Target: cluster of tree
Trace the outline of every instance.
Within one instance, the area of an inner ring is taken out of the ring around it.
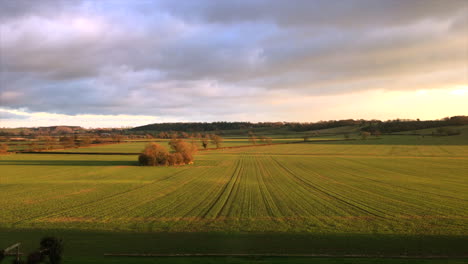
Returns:
[[[417,130],[421,129],[434,128],[446,126],[451,126],[468,125],[468,116],[456,116],[452,117],[449,117],[439,120],[419,121],[421,120],[403,120],[399,119],[386,121],[384,122],[376,120],[370,123],[365,127],[362,128],[363,131],[372,132],[378,131],[383,133],[387,133],[407,131]]]
[[[195,133],[188,134],[190,133],[184,132],[180,132],[174,131],[166,132],[164,131],[157,134],[157,137],[162,139],[177,138],[200,138],[201,136],[201,134],[199,133],[195,134]]]
[[[339,120],[323,121],[315,122],[293,123],[285,123],[286,127],[288,127],[292,130],[297,132],[326,129],[345,126],[349,126],[360,125],[360,126],[366,123],[368,121],[363,120],[359,120],[347,119],[345,120]]]
[[[138,158],[140,165],[147,166],[169,166],[189,164],[193,163],[194,158],[197,148],[195,144],[191,144],[181,139],[174,138],[169,141],[169,145],[174,152],[169,152],[166,148],[158,144],[154,143],[149,143],[145,148]]]
[[[314,130],[337,127],[342,126],[362,124],[366,122],[365,120],[357,120],[347,119],[347,120],[311,122],[307,122],[303,123],[299,122],[261,122],[257,123],[245,122],[214,122],[210,123],[204,122],[189,122],[167,123],[157,123],[133,128],[131,131],[182,131],[199,132],[210,131],[233,130],[264,128],[288,128],[294,131],[301,131]],[[171,136],[166,136],[167,138]]]
[[[139,131],[159,131],[194,132],[217,131],[219,135],[221,130],[235,130],[265,128],[286,128],[297,132],[332,128],[346,126],[360,126],[364,131],[371,132],[376,129],[385,133],[437,127],[451,125],[464,125],[468,124],[468,116],[456,116],[449,117],[439,120],[426,121],[397,119],[388,121],[356,119],[335,120],[314,122],[261,122],[257,123],[245,122],[214,122],[210,123],[204,122],[197,122],[161,123],[151,124],[130,129],[130,131],[138,132]],[[170,138],[171,136],[166,134],[165,138]]]
[[[208,148],[208,146],[210,142],[218,148],[220,148],[223,141],[222,137],[216,134],[210,134],[204,133],[206,134],[198,133],[189,133],[191,134],[184,132],[179,133],[177,132],[174,131],[170,132],[161,132],[158,134],[158,138],[167,139],[167,138],[174,139],[191,139],[193,144],[196,144],[196,141],[199,141],[204,149]]]
[[[86,135],[89,136],[108,137],[112,137],[116,135],[121,135],[128,134],[127,131],[131,128],[105,128],[87,129],[77,126],[51,126],[49,127],[43,127],[21,128],[0,128],[0,136],[18,136],[23,137],[46,136],[51,136],[78,135],[82,136]]]
[[[38,136],[45,135],[56,135],[79,134],[86,133],[86,129],[78,126],[51,126],[49,127],[40,127],[26,128],[0,129],[0,135],[21,136],[27,136],[34,135]]]
[[[159,123],[136,127],[130,130],[137,131],[180,131],[201,132],[205,131],[228,130],[243,129],[248,128],[252,128],[255,124],[248,122],[210,122],[212,123],[204,122],[177,122],[175,123]]]

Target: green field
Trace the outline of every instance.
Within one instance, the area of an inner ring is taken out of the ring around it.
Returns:
[[[60,154],[21,154],[0,156],[0,227],[4,235],[0,236],[0,248],[23,239],[27,249],[32,249],[41,235],[51,233],[64,237],[68,243],[68,256],[90,258],[79,263],[94,263],[92,259],[107,253],[258,253],[360,255],[466,256],[468,239],[468,146],[463,135],[451,137],[420,137],[399,135],[365,140],[289,144],[216,150],[199,152],[194,165],[175,167],[137,167],[136,156]],[[77,149],[107,152],[138,152],[146,143],[136,142]],[[422,260],[418,262],[400,262],[396,260],[374,262],[364,259],[348,263],[430,263]],[[248,263],[252,260],[233,258],[225,263]],[[186,263],[187,259],[165,259],[163,263]],[[280,263],[275,258],[258,263]],[[108,258],[109,263],[124,263],[118,259]],[[330,259],[319,263],[346,263]],[[304,263],[304,259],[299,258],[291,262]],[[246,144],[248,140],[230,140]]]
[[[87,147],[66,149],[54,150],[54,152],[67,152],[80,153],[87,152],[108,153],[112,152],[129,153],[140,153],[144,149],[145,145],[149,143],[148,141],[142,142],[137,141],[135,142],[129,142],[99,145]],[[247,139],[225,138],[220,148],[228,147],[232,147],[252,145],[252,143]],[[295,137],[297,138],[281,138],[273,139],[272,143],[279,143],[296,142],[303,141],[303,139]],[[151,141],[162,145],[168,148],[167,144],[168,140],[162,139]],[[194,141],[198,148],[202,150],[202,147],[198,141]],[[216,146],[210,143],[207,148],[216,148]],[[266,145],[258,141],[256,145]],[[190,139],[186,141],[191,142]]]

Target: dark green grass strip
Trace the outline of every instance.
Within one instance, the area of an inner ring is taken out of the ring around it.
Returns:
[[[23,244],[22,251],[29,252],[35,250],[38,246],[40,238],[46,235],[52,235],[60,237],[65,241],[65,255],[77,257],[102,257],[104,253],[133,253],[142,254],[146,253],[163,254],[288,254],[292,255],[321,254],[338,256],[349,255],[384,256],[437,257],[457,258],[462,257],[467,258],[468,236],[418,235],[338,234],[307,234],[285,233],[176,233],[149,233],[111,232],[76,230],[52,230],[30,229],[21,230],[4,229],[0,231],[0,249],[18,241]]]

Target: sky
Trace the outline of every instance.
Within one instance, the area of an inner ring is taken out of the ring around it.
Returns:
[[[310,122],[335,119],[436,119],[457,115],[468,115],[468,0],[348,0],[344,1],[312,0],[242,0],[231,1],[201,0],[180,1],[110,0],[44,0],[38,1],[0,0],[0,127],[31,127],[55,125],[77,125],[85,127],[128,127],[160,122],[209,121],[289,121]]]

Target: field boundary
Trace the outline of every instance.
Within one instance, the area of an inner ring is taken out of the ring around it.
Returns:
[[[84,155],[139,155],[140,153],[119,152],[57,152],[43,152],[45,151],[35,152],[30,151],[26,152],[17,152],[20,154],[65,154]]]
[[[178,253],[170,254],[148,253],[104,253],[103,255],[106,257],[314,257],[335,258],[339,258],[343,257],[348,258],[378,258],[401,259],[463,259],[468,258],[468,255],[451,256],[445,255],[377,255],[355,254],[343,254],[339,255],[325,254],[284,254],[266,253],[260,254],[250,253],[252,254],[242,253]]]
[[[210,151],[214,150],[233,149],[252,147],[260,147],[278,145],[290,144],[311,143],[329,142],[346,141],[353,141],[358,139],[339,139],[337,140],[318,140],[302,141],[284,142],[280,143],[264,144],[246,145],[226,147],[214,148],[199,149],[198,151]],[[139,155],[139,152],[80,152],[58,151],[20,151],[14,153],[27,154],[66,154],[87,155]]]

